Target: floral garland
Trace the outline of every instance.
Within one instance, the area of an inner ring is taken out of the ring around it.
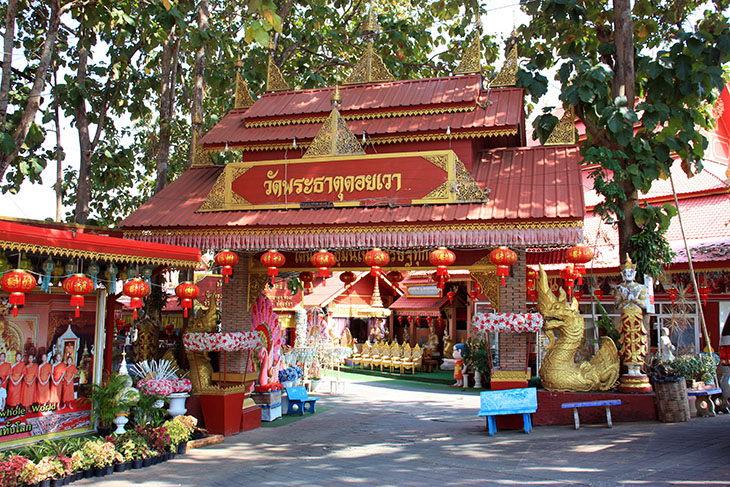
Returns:
[[[233,332],[231,333],[188,333],[183,335],[183,343],[186,350],[199,352],[210,351],[237,351],[250,350],[254,349],[260,345],[259,335],[255,332]]]
[[[481,313],[476,313],[472,320],[472,330],[474,335],[478,338],[482,338],[489,332],[515,332],[519,333],[532,332],[536,332],[542,329],[543,323],[543,316],[539,313],[491,313],[487,314]]]
[[[191,392],[192,388],[192,384],[190,380],[186,378],[179,379],[150,379],[139,381],[137,387],[147,395],[155,394],[163,397],[175,393]]]

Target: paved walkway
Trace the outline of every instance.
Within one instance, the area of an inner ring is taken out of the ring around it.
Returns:
[[[318,404],[335,407],[283,427],[263,428],[229,437],[222,444],[195,450],[168,462],[140,470],[117,473],[102,479],[86,479],[73,484],[79,486],[120,487],[134,484],[151,487],[170,486],[374,486],[581,485],[603,486],[626,485],[730,485],[730,415],[707,418],[694,418],[688,423],[617,423],[612,430],[600,425],[584,426],[577,432],[570,426],[537,427],[528,436],[520,431],[501,431],[493,438],[486,435],[484,419],[475,417],[480,405],[478,396],[452,391],[441,392],[371,383],[348,383],[345,396],[323,394]]]

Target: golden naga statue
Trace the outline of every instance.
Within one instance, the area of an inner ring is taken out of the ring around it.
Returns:
[[[575,356],[584,336],[584,320],[579,311],[578,301],[573,299],[571,304],[567,304],[565,291],[561,288],[559,296],[555,297],[550,288],[545,271],[540,267],[538,283],[538,309],[544,318],[543,330],[550,341],[540,369],[540,375],[543,386],[548,390],[555,391],[584,392],[598,390],[604,391],[612,388],[619,378],[619,360],[617,348],[613,340],[607,337],[601,337],[599,352],[589,361],[575,363]],[[555,329],[560,335],[555,339]]]
[[[192,394],[198,394],[202,391],[200,390],[212,386],[212,378],[213,370],[208,352],[194,352],[185,350],[190,370],[188,377],[192,383]],[[187,333],[212,333],[216,331],[217,315],[216,300],[211,298],[209,307],[205,313],[198,312],[185,331]]]

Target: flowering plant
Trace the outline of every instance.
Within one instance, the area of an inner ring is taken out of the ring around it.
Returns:
[[[303,371],[301,367],[297,366],[290,366],[286,368],[279,371],[279,381],[282,382],[293,381],[297,381],[303,377]]]
[[[160,453],[162,453],[169,450],[170,445],[172,444],[172,440],[166,427],[162,426],[156,428],[149,426],[137,426],[136,430],[145,440],[150,447]]]
[[[259,334],[255,332],[232,332],[230,333],[187,333],[183,335],[183,343],[186,350],[191,351],[238,351],[251,350],[257,348],[260,344]]]
[[[0,485],[8,487],[16,487],[21,480],[21,477],[25,469],[25,465],[30,461],[26,458],[18,455],[14,455],[9,457],[7,460],[0,462]]]
[[[173,392],[173,388],[172,381],[168,379],[148,379],[146,380],[142,380],[137,383],[137,386],[144,394],[149,395],[167,396]]]
[[[66,474],[64,465],[57,457],[45,456],[37,463],[38,473],[38,481],[42,481],[48,479],[58,479],[64,477]]]
[[[522,333],[527,332],[536,332],[543,328],[543,316],[539,313],[478,313],[474,315],[472,322],[472,328],[476,338],[481,339],[489,332],[497,331],[502,332],[506,331]]]
[[[27,461],[23,466],[18,479],[21,483],[21,485],[31,485],[39,483],[42,479],[40,477],[40,471],[37,465],[31,460],[27,460]]]
[[[91,460],[83,448],[72,453],[71,458],[72,463],[74,471],[80,471],[87,470],[92,467]]]
[[[174,446],[189,440],[193,431],[188,428],[188,424],[182,420],[178,420],[179,416],[168,421],[162,424],[166,429]]]
[[[257,385],[254,390],[256,392],[271,392],[279,390],[282,390],[283,388],[282,384],[278,382],[273,382],[268,384],[262,385]]]
[[[105,467],[113,464],[116,459],[116,451],[113,443],[100,440],[90,440],[83,445],[82,450],[88,458],[91,466],[99,468]]]

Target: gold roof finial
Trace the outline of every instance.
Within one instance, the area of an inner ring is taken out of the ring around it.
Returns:
[[[470,44],[465,50],[461,61],[458,67],[454,70],[454,74],[468,74],[481,73],[481,45],[480,40],[481,32],[477,30],[474,38]]]
[[[375,52],[374,45],[370,40],[363,55],[354,67],[352,72],[349,77],[345,80],[343,84],[347,85],[376,82],[394,81],[395,79],[392,74],[385,65],[381,57]]]
[[[239,71],[244,65],[239,56],[234,63],[236,74],[236,79],[234,97],[234,109],[248,108],[253,105],[254,101],[252,97],[246,80],[242,78]]]
[[[274,46],[274,40],[272,36],[269,43],[269,51],[267,71],[266,91],[269,92],[286,91],[291,90],[291,88],[284,78],[278,67],[275,63],[273,58]]]
[[[360,143],[351,131],[344,120],[340,115],[338,109],[338,104],[341,103],[341,94],[337,85],[336,85],[331,96],[333,107],[328,118],[325,121],[304,155],[303,158],[344,155],[364,155],[365,153]]]
[[[575,145],[577,141],[575,125],[574,107],[571,105],[566,111],[544,144],[545,146],[562,145]]]
[[[331,97],[331,101],[333,105],[335,108],[341,106],[341,102],[342,98],[341,93],[339,89],[339,85],[335,85],[335,88],[333,92]]]
[[[199,142],[201,137],[198,130],[193,130],[192,139],[192,166],[200,166],[215,165],[210,155],[203,147]]]
[[[367,15],[366,20],[362,28],[362,33],[366,36],[375,34],[383,31],[378,21],[377,16],[374,9],[370,5]]]
[[[515,86],[517,80],[518,62],[517,45],[515,43],[510,50],[500,71],[490,84],[491,87],[500,87]]]
[[[376,275],[375,282],[370,304],[371,308],[383,308],[383,302],[380,294],[379,287],[379,279]]]

